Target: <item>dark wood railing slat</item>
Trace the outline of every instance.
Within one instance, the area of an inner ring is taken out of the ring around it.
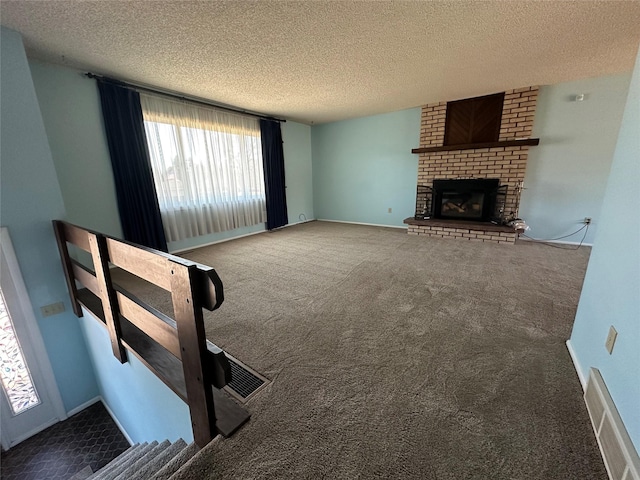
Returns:
[[[89,241],[89,237],[90,233],[88,231],[74,225],[65,222],[63,225],[66,241],[91,254],[91,251]]]
[[[169,269],[169,260],[163,256],[158,255],[153,252],[131,246],[113,239],[107,238],[107,246],[111,263],[143,279],[168,291],[171,291],[171,277],[168,273]]]
[[[157,355],[157,351],[152,344],[153,343],[147,340],[148,335],[130,322],[122,314],[120,317],[123,334],[121,341],[128,352],[132,354],[138,359],[160,380],[186,403],[188,403],[184,389],[184,380],[180,381],[168,374],[173,370],[173,366],[165,358],[159,359]],[[100,299],[86,289],[80,289],[79,294],[79,300],[84,307],[95,316],[101,326],[106,329],[106,325],[102,308],[102,304]],[[175,359],[176,363],[181,365],[180,360],[171,355],[170,358]],[[151,355],[151,359],[147,359],[147,355]],[[182,376],[182,369],[180,366],[180,372]]]
[[[71,259],[72,269],[76,280],[78,281],[95,295],[100,297],[100,292],[97,279],[94,272],[91,271],[85,266],[73,259]]]
[[[117,297],[121,315],[125,317],[128,321],[145,333],[179,359],[181,358],[179,342],[175,325],[171,325],[174,321],[157,310],[154,312],[150,311],[152,308],[123,292],[117,291]],[[160,316],[164,317],[164,319],[158,317]]]
[[[89,234],[89,243],[95,269],[100,299],[101,299],[106,324],[109,334],[111,344],[114,356],[123,364],[127,361],[126,351],[121,341],[122,336],[119,315],[118,306],[109,270],[109,264],[106,240],[104,237],[96,234]]]
[[[202,308],[194,288],[194,280],[198,268],[194,265],[188,266],[173,262],[170,271],[171,291],[177,328],[188,401],[195,441],[201,447],[207,444],[215,435],[216,430],[213,394],[211,388],[211,376],[208,370],[208,355]]]
[[[54,219],[53,226],[58,248],[67,285],[74,314],[78,317],[82,317],[83,315],[81,306],[78,297],[78,291],[75,283],[72,263],[67,246],[65,223]]]

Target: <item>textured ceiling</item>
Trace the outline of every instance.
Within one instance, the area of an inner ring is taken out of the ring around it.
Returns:
[[[397,110],[431,102],[475,96],[533,84],[547,84],[631,70],[640,39],[640,2],[588,1],[496,1],[366,1],[187,1],[0,1],[1,24],[22,33],[29,57],[155,86],[251,110],[308,123],[318,123]]]

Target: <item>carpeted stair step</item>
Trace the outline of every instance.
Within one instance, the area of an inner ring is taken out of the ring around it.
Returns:
[[[138,478],[136,473],[150,462],[154,460],[157,456],[162,454],[171,444],[167,439],[157,445],[136,461],[118,475],[114,480],[128,480],[134,478]]]
[[[157,440],[148,444],[143,447],[136,450],[136,452],[129,456],[126,462],[120,462],[120,465],[116,468],[112,469],[108,472],[97,477],[97,480],[115,480],[116,477],[134,463],[141,458],[158,445]]]
[[[218,447],[214,446],[219,442],[222,437],[219,436],[212,441],[199,451],[191,458],[187,462],[183,463],[173,475],[169,477],[169,480],[181,480],[202,479],[215,478],[216,476],[214,471],[215,463],[211,461],[214,458],[212,450]]]
[[[166,480],[172,478],[178,472],[184,472],[183,466],[199,453],[199,449],[195,443],[187,445],[184,439],[180,439],[172,444],[168,441],[137,444],[131,447],[95,473],[88,467],[77,473],[69,480],[127,480],[131,479],[142,480]]]
[[[151,461],[146,464],[143,468],[136,472],[136,480],[148,480],[152,477],[172,459],[177,455],[185,448],[187,447],[187,443],[183,439],[179,439],[168,447]]]
[[[176,455],[162,468],[153,476],[152,475],[151,480],[167,480],[195,455],[199,452],[199,448],[195,443],[191,443]]]
[[[99,480],[102,474],[103,475],[115,468],[117,468],[124,463],[128,461],[128,459],[142,448],[144,448],[147,444],[146,442],[141,444],[136,444],[132,446],[109,463],[91,475],[89,476],[87,480]]]

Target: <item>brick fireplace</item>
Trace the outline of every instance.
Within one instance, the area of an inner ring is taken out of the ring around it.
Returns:
[[[447,238],[453,237],[481,241],[492,241],[502,243],[515,243],[518,233],[512,228],[502,224],[517,216],[521,190],[526,168],[529,148],[539,142],[530,138],[535,114],[538,86],[520,88],[504,92],[501,116],[495,120],[497,141],[447,145],[445,136],[452,137],[445,130],[445,125],[452,129],[459,126],[447,120],[448,102],[442,102],[423,106],[421,116],[420,147],[412,151],[419,154],[418,189],[432,189],[435,180],[482,179],[493,179],[498,181],[503,190],[500,208],[493,223],[485,222],[444,221],[436,218],[424,218],[418,214],[405,220],[410,234]],[[463,117],[463,121],[470,121]]]

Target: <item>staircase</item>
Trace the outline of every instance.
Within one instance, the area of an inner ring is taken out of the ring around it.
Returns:
[[[142,443],[134,445],[95,473],[88,466],[76,474],[68,480],[127,480],[131,479],[142,480],[172,480],[181,475],[182,471],[189,468],[187,464],[191,458],[195,456],[200,449],[195,443],[187,444],[184,440],[180,439],[173,443],[166,440],[160,443],[156,441],[149,443]]]

